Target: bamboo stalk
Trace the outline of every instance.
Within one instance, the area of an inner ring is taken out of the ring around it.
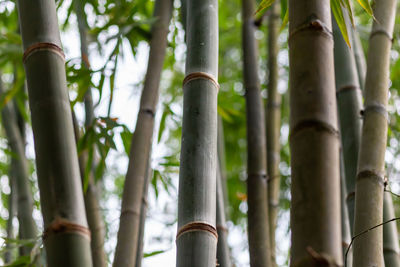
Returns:
[[[292,178],[291,193],[292,197],[291,206],[291,223],[292,237],[291,266],[323,266],[323,261],[326,266],[342,265],[340,214],[339,140],[337,122],[337,111],[335,97],[334,65],[333,56],[333,40],[331,30],[331,17],[330,2],[326,0],[289,0],[289,23],[290,101],[290,139]]]
[[[14,106],[12,100],[6,104],[2,110],[2,123],[4,127],[9,145],[14,155],[11,161],[11,179],[14,179],[15,190],[17,193],[16,201],[17,207],[17,215],[19,223],[19,239],[35,239],[37,236],[37,231],[36,224],[32,216],[33,208],[33,199],[29,177],[28,163],[25,154],[24,140],[22,138],[20,129],[17,122],[17,118]],[[31,247],[25,246],[20,250],[22,255],[27,255],[31,252]],[[4,90],[0,81],[0,94],[4,94]]]
[[[361,116],[362,104],[362,96],[359,84],[357,69],[355,59],[353,53],[344,40],[337,24],[333,18],[334,53],[335,65],[336,92],[338,109],[344,164],[345,177],[347,194],[345,198],[349,215],[351,233],[353,233],[354,217],[355,186],[356,180],[358,156],[362,124]]]
[[[216,226],[218,235],[217,252],[217,262],[219,267],[232,267],[230,256],[230,252],[229,247],[227,242],[228,230],[226,225],[225,208],[224,198],[223,193],[223,189],[222,185],[223,181],[221,174],[220,166],[218,164],[217,170],[217,174],[216,203]]]
[[[6,235],[8,239],[14,239],[15,237],[13,224],[13,220],[17,213],[17,193],[16,189],[14,169],[13,162],[11,162],[11,167],[9,170],[9,174],[8,176],[9,178],[10,194],[8,198],[8,216],[6,228]],[[7,264],[12,262],[14,255],[14,247],[12,243],[13,242],[6,242],[6,246],[4,254],[4,263]]]
[[[267,161],[266,154],[266,143],[264,110],[261,96],[260,85],[258,75],[258,66],[257,62],[258,56],[257,46],[254,34],[255,28],[253,17],[254,11],[254,0],[242,0],[242,15],[243,19],[242,30],[242,37],[244,68],[244,85],[246,89],[247,140],[248,150],[247,170],[248,169],[247,187],[248,203],[248,235],[249,241],[250,263],[251,267],[261,267],[271,266],[270,236],[268,224],[268,193],[266,187],[266,165]]]
[[[347,191],[346,186],[344,166],[343,153],[341,148],[340,155],[340,168],[341,200],[341,222],[342,242],[343,262],[346,262],[346,267],[352,267],[352,250],[353,249],[349,248],[351,241],[351,234],[349,216],[346,201]]]
[[[102,214],[98,198],[98,188],[95,183],[95,180],[93,176],[93,171],[90,171],[88,179],[89,179],[86,191],[84,195],[85,207],[89,228],[91,232],[91,249],[93,264],[94,267],[103,267],[107,266],[106,254],[104,250],[104,246],[105,228]],[[84,12],[83,2],[75,0],[74,3],[74,9],[77,16],[78,25],[80,37],[81,57],[82,65],[89,69],[91,68],[89,58],[87,35],[87,25]],[[87,128],[91,126],[95,117],[93,103],[91,87],[85,93],[84,97],[85,117],[85,127]],[[79,156],[80,172],[83,178],[85,174],[85,168],[87,165],[87,156],[85,152]]]
[[[145,177],[148,166],[147,165],[151,152],[151,146],[154,128],[154,120],[159,92],[159,85],[166,51],[168,28],[172,12],[172,0],[157,0],[155,4],[154,15],[157,19],[152,28],[152,37],[150,43],[150,51],[148,67],[140,103],[140,107],[137,121],[135,131],[132,138],[128,169],[126,176],[122,200],[122,205],[117,244],[113,266],[117,267],[132,266],[135,264],[139,233],[141,202],[142,203],[144,184],[147,182]]]
[[[66,84],[64,55],[62,51],[57,20],[55,2],[50,0],[25,1],[19,0],[17,4],[24,50],[24,63],[27,79],[35,145],[37,171],[38,175],[42,210],[45,230],[43,236],[48,266],[55,267],[73,266],[78,267],[92,267],[90,248],[90,232],[87,225],[76,147],[74,137],[71,112]]]
[[[384,257],[385,267],[400,267],[400,252],[397,227],[396,220],[392,222],[388,223],[383,226],[383,251]],[[393,206],[392,196],[390,192],[384,192],[384,200],[383,217],[383,221],[385,222],[395,218],[395,214]]]
[[[383,193],[386,143],[387,137],[387,110],[390,54],[396,7],[396,0],[376,0],[374,7],[374,14],[375,18],[370,36],[366,78],[364,119],[358,165],[358,171],[356,183],[356,190],[355,213],[354,234],[357,234],[378,224],[382,223]],[[378,227],[362,235],[354,241],[354,252],[353,267],[378,266],[384,266],[382,245],[382,227]]]
[[[228,192],[227,183],[226,162],[225,144],[223,122],[221,116],[218,116],[218,131],[217,136],[218,134],[217,146],[218,160],[220,173],[221,175],[221,184],[223,196],[224,204],[225,217],[229,219],[229,213],[227,207],[229,207]]]
[[[356,29],[352,29],[352,36],[353,51],[357,68],[357,70],[359,81],[360,86],[363,91],[365,88],[365,84],[366,66],[366,62],[364,53],[360,37]]]
[[[187,45],[186,76],[183,86],[184,95],[182,135],[181,160],[179,182],[178,213],[178,232],[176,240],[177,248],[177,267],[184,267],[188,266],[199,267],[215,266],[216,260],[217,233],[216,228],[216,179],[217,157],[217,100],[218,86],[217,82],[218,76],[218,0],[187,0],[187,7],[186,35]]]
[[[268,184],[268,201],[269,221],[271,253],[271,259],[273,266],[276,266],[276,252],[275,235],[279,205],[280,181],[280,172],[279,168],[280,158],[280,142],[281,104],[281,96],[278,91],[279,71],[278,61],[279,45],[278,39],[279,35],[280,21],[279,3],[275,2],[271,8],[271,13],[269,17],[268,34],[268,69],[269,73],[268,78],[268,97],[266,110],[267,118],[266,129],[267,135],[267,162]]]

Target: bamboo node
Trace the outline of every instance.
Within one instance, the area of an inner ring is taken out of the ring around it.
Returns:
[[[319,253],[315,251],[312,247],[308,246],[306,249],[309,254],[313,260],[317,263],[318,266],[331,266],[331,267],[336,266],[338,267],[343,265],[336,263],[335,259],[329,255],[328,255],[324,253]]]
[[[209,233],[215,237],[218,241],[218,235],[217,231],[215,227],[208,223],[204,222],[195,221],[187,224],[178,229],[178,231],[176,236],[176,240],[178,240],[179,237],[186,233],[193,232],[205,232]]]
[[[228,230],[226,226],[221,224],[217,224],[216,227],[217,230],[222,231],[226,233],[228,233]]]
[[[361,115],[364,116],[369,112],[375,112],[381,115],[388,121],[389,121],[389,116],[385,105],[378,103],[374,102],[365,106],[364,110],[361,111]]]
[[[43,42],[39,43],[36,43],[28,47],[25,51],[23,55],[23,62],[25,63],[28,57],[38,51],[45,50],[50,51],[58,55],[64,60],[65,60],[65,56],[63,50],[57,45],[53,43]]]
[[[65,219],[58,217],[54,220],[53,220],[45,230],[42,236],[43,240],[46,240],[49,236],[61,233],[74,233],[79,234],[86,238],[90,240],[91,238],[91,233],[89,229],[90,228],[85,227],[85,226],[74,223],[66,219]]]
[[[153,109],[149,108],[141,108],[140,111],[141,112],[145,114],[147,114],[151,116],[151,117],[155,117],[155,111],[154,113]]]
[[[361,170],[357,175],[357,181],[364,179],[371,179],[371,180],[376,182],[380,185],[384,186],[385,183],[384,176],[377,171],[373,170]]]
[[[380,28],[380,29],[373,30],[371,33],[369,38],[371,39],[376,35],[377,35],[381,34],[385,36],[386,36],[392,43],[394,39],[393,38],[392,34],[391,34],[387,31],[384,29]]]
[[[346,86],[342,86],[342,87],[337,89],[336,94],[337,96],[342,93],[345,92],[355,90],[362,90],[358,87],[360,86],[352,85],[344,85]]]
[[[203,72],[194,72],[189,74],[184,78],[183,82],[183,86],[184,86],[191,81],[199,79],[203,79],[211,81],[214,85],[216,87],[217,91],[219,90],[220,86],[214,76],[210,74]]]
[[[304,23],[298,26],[297,28],[293,29],[289,35],[288,40],[290,41],[291,38],[298,33],[304,31],[314,31],[319,32],[323,34],[330,39],[333,40],[333,34],[332,32],[326,24],[314,16],[310,18]]]
[[[318,131],[324,131],[338,138],[339,138],[339,132],[334,126],[330,124],[317,119],[307,119],[309,120],[305,120],[301,121],[291,129],[290,135],[289,139],[291,140],[293,137],[304,129],[313,128]]]

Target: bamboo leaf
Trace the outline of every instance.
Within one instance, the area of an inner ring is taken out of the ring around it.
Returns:
[[[350,1],[351,0],[341,0],[344,1],[344,5],[349,15],[352,26],[355,27],[354,17],[352,7]]]
[[[364,9],[369,15],[373,16],[373,13],[372,8],[370,4],[369,0],[357,0],[358,2]]]
[[[158,250],[156,251],[151,252],[147,253],[144,253],[143,257],[145,258],[153,256],[164,253],[165,252],[167,251],[165,250]]]
[[[288,8],[286,8],[285,14],[283,18],[281,27],[280,28],[280,32],[283,31],[283,30],[286,26],[288,24],[289,18]]]
[[[348,46],[351,47],[349,36],[347,29],[346,21],[345,21],[342,7],[339,0],[331,0],[331,8],[334,15],[336,21],[338,25],[344,39]]]
[[[255,13],[256,14],[265,9],[269,7],[273,4],[275,0],[263,0],[258,7]]]

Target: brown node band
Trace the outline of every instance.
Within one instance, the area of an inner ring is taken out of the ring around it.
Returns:
[[[353,85],[346,85],[342,87],[338,89],[337,88],[336,95],[338,95],[344,92],[355,90],[359,90],[361,89],[357,86]]]
[[[63,50],[57,45],[53,43],[50,43],[45,42],[41,43],[36,43],[28,47],[25,51],[23,55],[23,62],[25,63],[28,57],[34,53],[41,50],[45,50],[50,51],[58,55],[64,60],[65,60],[65,56]]]
[[[226,233],[228,233],[228,230],[226,226],[225,225],[217,224],[216,227],[217,230],[222,231]]]
[[[380,174],[376,171],[372,170],[364,170],[360,172],[359,172],[356,177],[357,181],[364,179],[371,179],[371,180],[376,182],[380,185],[384,186],[385,181],[383,177],[384,176]]]
[[[385,105],[378,103],[371,103],[367,105],[366,105],[363,111],[363,115],[365,116],[368,112],[375,112],[381,115],[388,121],[389,121],[389,116]]]
[[[90,229],[86,227],[69,221],[65,219],[60,218],[56,218],[45,230],[43,233],[43,240],[46,240],[49,236],[62,233],[72,233],[79,234],[90,240],[91,238],[91,234]]]
[[[211,81],[217,89],[218,91],[220,87],[220,86],[214,77],[210,74],[203,72],[194,72],[189,74],[184,78],[183,82],[183,86],[184,86],[191,81],[199,79],[203,79]]]
[[[314,119],[310,119],[308,120],[304,120],[300,122],[291,129],[291,131],[289,139],[291,139],[297,134],[305,129],[312,128],[313,128],[319,131],[324,131],[338,138],[339,136],[339,131],[333,126],[327,123],[320,120]]]
[[[325,23],[320,20],[316,18],[312,18],[300,25],[292,31],[289,35],[288,41],[293,38],[293,36],[300,32],[305,31],[315,31],[323,34],[330,39],[333,40],[333,36],[332,32]]]
[[[215,227],[207,223],[203,222],[192,222],[183,226],[179,229],[178,230],[176,237],[177,240],[182,235],[189,232],[198,232],[200,231],[209,233],[215,237],[217,239],[218,239],[218,235],[217,231]]]

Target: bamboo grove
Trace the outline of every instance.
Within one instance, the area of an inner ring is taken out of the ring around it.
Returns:
[[[395,0],[132,0],[99,1],[60,0],[0,0],[0,266],[148,267],[154,266],[203,267],[351,266],[356,267],[400,267],[400,248],[397,228],[400,222],[400,55],[400,4]]]

